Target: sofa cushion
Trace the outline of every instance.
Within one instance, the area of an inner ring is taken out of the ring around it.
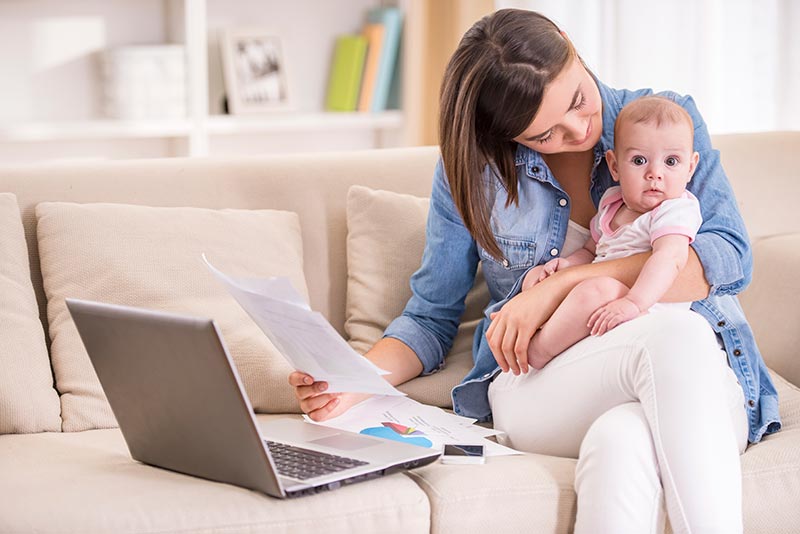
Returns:
[[[41,203],[36,208],[38,241],[44,288],[47,296],[52,359],[57,388],[61,394],[63,430],[74,431],[117,426],[64,301],[66,296],[213,318],[220,328],[254,407],[257,411],[274,412],[300,411],[286,379],[291,369],[256,325],[206,268],[200,255],[204,252],[215,266],[232,275],[253,277],[288,276],[298,290],[307,295],[303,274],[302,247],[298,218],[294,213],[266,210],[215,210],[195,208],[160,208],[112,204]]]
[[[782,420],[782,431],[766,436],[760,443],[750,446],[742,456],[744,530],[749,534],[770,534],[778,532],[800,532],[800,509],[797,505],[800,500],[800,389],[786,380],[775,372],[771,372],[780,400],[779,408]]]
[[[84,432],[0,437],[0,518],[0,532],[74,533],[156,533],[179,532],[186,534],[281,532],[336,532],[370,533],[391,531],[411,534],[429,532],[430,509],[426,496],[409,478],[398,474],[311,496],[288,500],[272,498],[258,492],[156,468],[132,460],[119,430],[110,429]]]
[[[348,273],[345,330],[351,344],[357,351],[364,353],[381,338],[385,329],[393,319],[400,315],[411,295],[409,280],[420,265],[425,244],[425,231],[429,199],[354,185],[349,189],[347,201],[347,259]],[[454,345],[446,358],[446,367],[433,377],[420,377],[398,387],[420,402],[445,407],[451,407],[450,389],[465,376],[472,366],[472,339],[483,309],[489,302],[489,293],[479,268],[474,287],[467,296],[466,307]]]
[[[408,473],[427,494],[431,504],[431,533],[495,532],[570,533],[574,526],[576,497],[573,486],[576,460],[535,454],[526,454],[522,456],[489,457],[485,465],[466,466],[435,464]]]
[[[791,233],[756,240],[753,244],[754,269],[752,283],[741,296],[740,300],[767,365],[792,382],[800,385],[800,355],[797,348],[800,343],[800,304],[797,299],[800,294],[800,233]]]
[[[0,306],[0,434],[51,431],[59,431],[61,426],[59,397],[54,387],[46,341],[31,280],[25,236],[15,195],[8,193],[0,193],[0,298],[2,302]]]

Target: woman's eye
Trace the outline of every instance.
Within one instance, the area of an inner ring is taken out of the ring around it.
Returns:
[[[551,129],[546,136],[539,139],[538,138],[538,142],[542,144],[546,143],[552,139],[553,133]]]
[[[634,156],[631,161],[634,165],[639,166],[645,165],[647,162],[646,158],[642,156]]]
[[[675,156],[670,156],[665,159],[665,164],[670,167],[676,166],[678,164],[678,160]]]
[[[580,98],[579,102],[576,103],[573,109],[577,110],[581,110],[586,104],[586,100],[583,94],[584,93],[581,93],[579,98]]]

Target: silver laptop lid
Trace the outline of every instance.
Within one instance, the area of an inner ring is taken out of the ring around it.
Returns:
[[[276,477],[276,471],[258,431],[251,406],[213,321],[67,298],[67,305],[102,385],[133,458],[139,461],[175,471],[250,488],[275,496],[286,496]]]

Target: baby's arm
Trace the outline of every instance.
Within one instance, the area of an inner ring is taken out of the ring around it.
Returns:
[[[591,315],[588,325],[592,335],[600,335],[620,324],[640,315],[660,300],[673,283],[687,262],[690,239],[687,235],[670,234],[657,238],[653,244],[653,253],[644,265],[634,285],[626,295],[601,307]]]
[[[591,263],[595,256],[595,250],[596,244],[593,238],[589,237],[582,248],[565,258],[556,258],[549,261],[530,270],[526,275],[522,287],[522,291],[529,289],[539,282],[551,275],[570,266]]]

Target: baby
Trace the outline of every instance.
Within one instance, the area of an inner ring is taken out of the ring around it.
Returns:
[[[524,280],[523,291],[568,266],[610,260],[653,249],[631,289],[613,278],[602,277],[585,280],[576,286],[532,339],[528,351],[528,361],[533,368],[540,369],[554,357],[588,335],[601,335],[620,324],[652,310],[670,287],[687,261],[689,246],[703,221],[697,199],[685,189],[693,174],[700,156],[693,151],[694,129],[691,118],[681,106],[664,97],[650,96],[637,99],[623,108],[615,124],[615,149],[606,152],[606,159],[613,178],[620,185],[609,188],[601,198],[597,214],[590,223],[591,236],[580,250],[565,258],[556,258],[531,270]],[[689,309],[690,303],[658,304]]]

